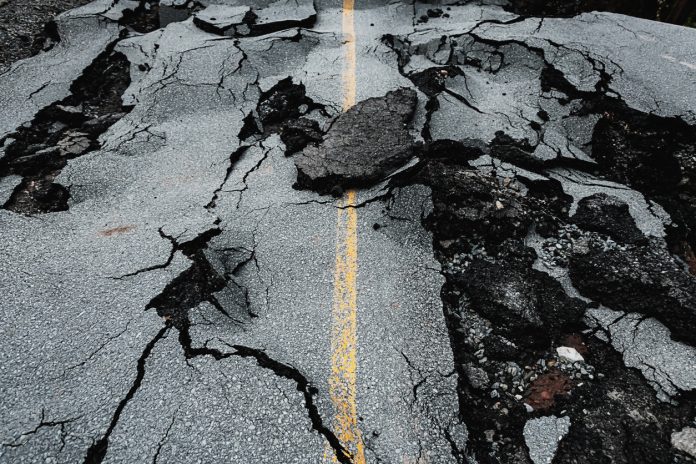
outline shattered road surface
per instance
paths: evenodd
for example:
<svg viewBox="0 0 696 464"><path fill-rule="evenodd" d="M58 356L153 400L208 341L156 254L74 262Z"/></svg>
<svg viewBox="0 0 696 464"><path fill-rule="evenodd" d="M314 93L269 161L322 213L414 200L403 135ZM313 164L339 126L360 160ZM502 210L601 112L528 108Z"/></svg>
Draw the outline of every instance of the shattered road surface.
<svg viewBox="0 0 696 464"><path fill-rule="evenodd" d="M696 30L609 13L587 13L565 18L520 17L506 1L421 3L338 0L139 0L98 0L55 17L40 52L0 70L0 341L0 463L354 463L696 463Z"/></svg>

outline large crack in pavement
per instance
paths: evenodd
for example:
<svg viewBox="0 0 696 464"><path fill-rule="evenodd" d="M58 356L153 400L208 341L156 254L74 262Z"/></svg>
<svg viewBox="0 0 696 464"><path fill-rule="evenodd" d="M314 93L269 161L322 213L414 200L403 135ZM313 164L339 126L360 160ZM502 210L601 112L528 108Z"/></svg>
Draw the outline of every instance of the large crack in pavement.
<svg viewBox="0 0 696 464"><path fill-rule="evenodd" d="M124 55L113 51L113 43L85 71L71 86L71 96L40 111L31 124L9 135L10 142L5 144L5 154L0 161L0 176L21 176L22 180L4 204L4 208L18 213L31 214L68 210L69 191L54 180L69 160L100 148L98 137L128 112L129 108L122 106L121 96L129 84L129 63Z"/></svg>
<svg viewBox="0 0 696 464"><path fill-rule="evenodd" d="M0 120L0 217L8 270L0 278L8 293L3 338L8 341L0 459L34 463L39 455L53 462L214 462L226 457L240 462L587 463L693 463L696 410L695 340L696 308L696 114L693 110L694 31L608 13L579 13L597 9L683 23L694 13L681 2L511 2L379 3L342 9L322 1L258 0L245 5L221 0L98 1L55 19L40 38L42 51L0 73L0 101L10 109ZM356 79L358 102L349 109L341 97ZM357 63L352 76L344 67L353 52Z"/></svg>

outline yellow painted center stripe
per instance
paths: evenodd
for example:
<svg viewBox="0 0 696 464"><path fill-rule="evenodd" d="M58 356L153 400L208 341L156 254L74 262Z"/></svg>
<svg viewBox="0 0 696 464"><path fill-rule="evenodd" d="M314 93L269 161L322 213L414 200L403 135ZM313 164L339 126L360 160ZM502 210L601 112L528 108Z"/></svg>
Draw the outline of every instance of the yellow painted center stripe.
<svg viewBox="0 0 696 464"><path fill-rule="evenodd" d="M335 410L334 433L351 456L353 464L365 464L364 447L358 423L356 391L357 363L357 225L357 209L350 207L356 204L356 191L348 190L341 202L337 214L337 233L332 316L331 349L331 372L329 382L329 395ZM356 46L353 9L355 0L343 0L342 20L345 60L342 82L344 94L343 103L343 112L356 104ZM332 461L337 462L336 456L332 454Z"/></svg>
<svg viewBox="0 0 696 464"><path fill-rule="evenodd" d="M342 28L344 39L344 49L345 59L343 75L343 87L344 91L343 108L344 112L356 104L356 65L357 61L356 52L356 41L354 25L354 0L343 0Z"/></svg>
<svg viewBox="0 0 696 464"><path fill-rule="evenodd" d="M356 392L357 358L357 208L338 208L336 257L334 276L334 297L332 314L331 355L331 376L329 380L329 389L330 397L335 409L334 430L337 437L352 457L355 464L365 464L362 439L357 419L358 418ZM356 191L348 191L341 203L342 207L355 205Z"/></svg>

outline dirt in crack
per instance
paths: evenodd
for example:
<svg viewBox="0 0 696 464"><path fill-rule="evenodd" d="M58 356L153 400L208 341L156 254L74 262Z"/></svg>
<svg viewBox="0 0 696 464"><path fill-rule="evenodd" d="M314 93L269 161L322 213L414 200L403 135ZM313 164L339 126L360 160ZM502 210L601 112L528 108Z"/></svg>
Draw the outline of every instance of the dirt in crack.
<svg viewBox="0 0 696 464"><path fill-rule="evenodd" d="M121 96L130 83L130 64L124 55L113 51L113 46L99 56L71 86L71 96L40 111L31 123L20 128L6 139L5 155L0 161L0 176L16 175L21 176L22 180L3 207L8 210L24 214L36 214L68 210L69 190L54 181L68 161L100 147L98 137L131 109L122 105Z"/></svg>

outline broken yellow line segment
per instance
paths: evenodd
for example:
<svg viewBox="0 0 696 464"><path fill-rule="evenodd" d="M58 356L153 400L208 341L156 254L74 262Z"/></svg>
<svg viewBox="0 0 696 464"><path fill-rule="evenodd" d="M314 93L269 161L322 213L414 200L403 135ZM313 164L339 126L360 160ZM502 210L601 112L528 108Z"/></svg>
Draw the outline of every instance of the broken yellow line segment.
<svg viewBox="0 0 696 464"><path fill-rule="evenodd" d="M351 456L353 464L365 464L364 447L358 423L356 389L357 367L357 275L358 271L357 258L357 209L349 206L355 205L356 195L355 190L349 190L340 202L337 214L337 232L332 315L331 350L331 372L329 382L329 395L335 410L334 433ZM354 0L344 0L342 14L342 30L344 38L344 68L342 76L343 94L343 112L356 104L356 42L354 24ZM337 458L333 454L332 461L337 463Z"/></svg>

